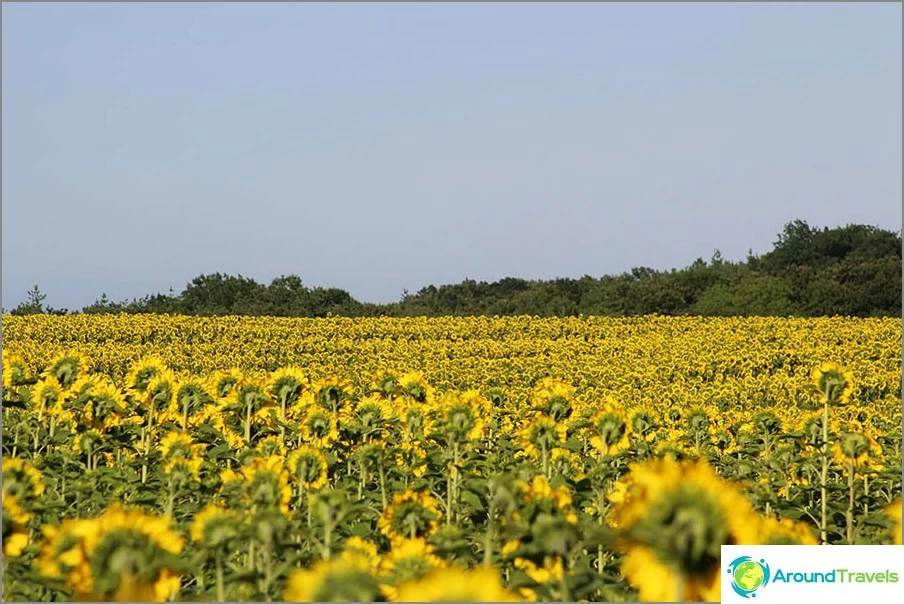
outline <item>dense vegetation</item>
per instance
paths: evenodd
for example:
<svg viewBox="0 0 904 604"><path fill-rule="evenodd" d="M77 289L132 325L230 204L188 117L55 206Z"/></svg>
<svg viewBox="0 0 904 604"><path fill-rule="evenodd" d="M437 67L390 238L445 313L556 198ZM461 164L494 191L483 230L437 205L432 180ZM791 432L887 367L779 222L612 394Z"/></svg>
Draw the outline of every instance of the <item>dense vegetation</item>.
<svg viewBox="0 0 904 604"><path fill-rule="evenodd" d="M902 244L900 234L872 226L858 225L819 229L799 220L787 224L769 252L738 262L725 261L717 251L708 263L701 258L685 268L660 271L641 266L618 276L563 278L546 281L507 278L491 283L468 280L452 285L430 285L413 294L405 293L399 302L382 305L359 302L343 289L305 286L300 276L282 276L265 285L248 278L217 273L196 277L180 294L154 294L128 302L112 302L104 296L84 309L83 313L164 313L213 316L230 315L309 317L340 316L436 316L512 315L573 316L579 315L626 316L649 314L723 316L900 316L902 301ZM14 309L13 314L63 313L68 311L45 308L37 286L29 295L29 301Z"/></svg>

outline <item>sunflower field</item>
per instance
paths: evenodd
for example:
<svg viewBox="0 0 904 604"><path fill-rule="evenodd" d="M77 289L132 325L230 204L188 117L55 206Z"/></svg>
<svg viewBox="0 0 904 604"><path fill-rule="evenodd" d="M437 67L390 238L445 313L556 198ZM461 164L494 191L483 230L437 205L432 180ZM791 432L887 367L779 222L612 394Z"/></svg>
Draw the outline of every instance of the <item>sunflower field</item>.
<svg viewBox="0 0 904 604"><path fill-rule="evenodd" d="M3 599L26 601L719 601L721 544L900 544L902 479L901 319L667 318L532 317L305 319L139 315L3 316L2 423Z"/></svg>

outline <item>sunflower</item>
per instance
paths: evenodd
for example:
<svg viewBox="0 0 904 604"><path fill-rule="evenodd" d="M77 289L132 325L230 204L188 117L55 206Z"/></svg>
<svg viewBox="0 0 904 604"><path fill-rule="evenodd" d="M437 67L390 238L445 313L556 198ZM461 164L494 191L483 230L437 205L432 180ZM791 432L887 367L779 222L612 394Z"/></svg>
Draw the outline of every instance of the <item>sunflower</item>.
<svg viewBox="0 0 904 604"><path fill-rule="evenodd" d="M378 548L376 544L370 541L357 536L351 536L344 542L342 551L340 557L345 558L363 568L367 568L373 573L377 573L381 563L381 558L378 553Z"/></svg>
<svg viewBox="0 0 904 604"><path fill-rule="evenodd" d="M425 492L416 492L409 489L402 493L396 494L391 504L383 513L378 521L378 529L390 539L425 537L431 535L437 531L441 514L438 508L438 502L429 494Z"/></svg>
<svg viewBox="0 0 904 604"><path fill-rule="evenodd" d="M573 524L577 524L577 518L571 510L572 498L568 488L564 485L553 489L544 475L535 475L530 483L523 481L518 481L517 485L524 503L526 505L537 502L550 502L556 508L568 512L568 521Z"/></svg>
<svg viewBox="0 0 904 604"><path fill-rule="evenodd" d="M111 428L122 425L128 411L128 404L126 398L109 378L102 376L98 378L81 378L74 388L80 393L75 402L77 408L81 410L81 420L89 427L103 432Z"/></svg>
<svg viewBox="0 0 904 604"><path fill-rule="evenodd" d="M616 454L628 448L629 444L628 431L628 421L623 411L614 404L612 400L607 400L601 408L591 416L590 421L591 438L589 442L598 452L601 457L605 457Z"/></svg>
<svg viewBox="0 0 904 604"><path fill-rule="evenodd" d="M49 525L42 526L43 540L39 556L35 562L41 577L60 581L69 590L87 599L93 590L93 578L89 555L85 548L85 538L95 530L96 519L64 519L59 526Z"/></svg>
<svg viewBox="0 0 904 604"><path fill-rule="evenodd" d="M431 405L434 399L435 395L434 391L422 373L414 371L402 375L398 380L398 385L406 399L412 402L422 404Z"/></svg>
<svg viewBox="0 0 904 604"><path fill-rule="evenodd" d="M406 441L402 441L396 449L396 466L403 468L406 473L418 478L424 476L428 468L426 452L423 447L414 442Z"/></svg>
<svg viewBox="0 0 904 604"><path fill-rule="evenodd" d="M366 602L375 601L379 593L378 582L371 572L369 562L357 556L341 556L332 560L320 560L308 569L299 569L292 572L288 578L283 597L286 602Z"/></svg>
<svg viewBox="0 0 904 604"><path fill-rule="evenodd" d="M265 389L273 398L281 408L284 418L286 410L290 408L297 402L303 391L309 387L310 383L303 370L297 367L285 367L274 371L270 376Z"/></svg>
<svg viewBox="0 0 904 604"><path fill-rule="evenodd" d="M339 438L338 423L337 418L328 412L319 407L311 407L301 422L301 434L303 442L318 448L325 449L329 448Z"/></svg>
<svg viewBox="0 0 904 604"><path fill-rule="evenodd" d="M323 409L331 413L337 418L346 401L351 398L351 389L349 384L344 380L335 376L319 380L312 385L312 391L314 392L315 402Z"/></svg>
<svg viewBox="0 0 904 604"><path fill-rule="evenodd" d="M17 497L21 500L31 501L40 498L46 490L42 473L32 465L19 458L3 457L2 462L2 491L4 497L9 496Z"/></svg>
<svg viewBox="0 0 904 604"><path fill-rule="evenodd" d="M486 415L483 397L474 392L460 394L455 392L447 392L438 402L438 410L439 419L437 427L441 435L449 444L456 443L462 444L482 438L486 427L484 419Z"/></svg>
<svg viewBox="0 0 904 604"><path fill-rule="evenodd" d="M804 523L799 522L795 522L788 518L783 518L779 521L773 517L766 517L761 520L763 536L762 544L767 545L818 545L819 541L814 535L812 529Z"/></svg>
<svg viewBox="0 0 904 604"><path fill-rule="evenodd" d="M240 535L241 525L241 520L238 514L234 511L211 502L194 516L194 520L190 528L190 535L193 541L198 542L210 549L227 548Z"/></svg>
<svg viewBox="0 0 904 604"><path fill-rule="evenodd" d="M328 462L322 451L318 448L302 445L290 454L287 461L287 466L291 475L299 484L303 490L314 490L319 489L326 485L328 478Z"/></svg>
<svg viewBox="0 0 904 604"><path fill-rule="evenodd" d="M153 416L157 414L164 414L175 404L176 384L176 377L174 373L167 369L160 369L148 382L142 403L144 407L149 409ZM152 422L155 417L151 417Z"/></svg>
<svg viewBox="0 0 904 604"><path fill-rule="evenodd" d="M238 386L246 379L244 374L240 369L234 368L224 370L218 370L213 372L208 379L206 390L212 394L218 400L222 400L227 398L233 391Z"/></svg>
<svg viewBox="0 0 904 604"><path fill-rule="evenodd" d="M13 557L20 557L29 540L29 532L25 526L33 515L23 510L16 495L3 493L2 502L2 551L4 556Z"/></svg>
<svg viewBox="0 0 904 604"><path fill-rule="evenodd" d="M861 433L847 432L842 434L832 447L832 452L834 460L843 467L849 466L855 471L877 471L882 469L882 447L870 437Z"/></svg>
<svg viewBox="0 0 904 604"><path fill-rule="evenodd" d="M241 471L245 484L247 496L252 505L260 508L278 507L284 515L288 515L292 491L289 485L289 475L285 468L283 458L276 456L270 456L264 458L258 457L251 460L247 465L243 466Z"/></svg>
<svg viewBox="0 0 904 604"><path fill-rule="evenodd" d="M177 594L181 581L174 569L176 556L181 553L184 544L182 538L170 529L168 518L147 515L141 510L124 508L115 501L97 519L65 521L60 527L45 527L46 540L38 563L43 576L57 577L65 580L75 599L126 601L168 601Z"/></svg>
<svg viewBox="0 0 904 604"><path fill-rule="evenodd" d="M524 571L531 579L540 584L556 581L560 581L565 577L564 562L562 556L545 556L543 560L543 564L538 566L536 563L526 558L516 557L513 563L516 568Z"/></svg>
<svg viewBox="0 0 904 604"><path fill-rule="evenodd" d="M629 474L623 479L626 484L616 491L618 501L610 513L610 522L620 531L619 548L625 551L621 570L631 584L638 588L641 599L647 601L711 601L720 597L719 570L720 550L722 544L755 544L760 542L759 525L749 520L758 516L737 487L724 481L704 462L681 463L667 457L640 464L631 464Z"/></svg>
<svg viewBox="0 0 904 604"><path fill-rule="evenodd" d="M834 362L824 362L811 372L812 383L821 394L823 403L834 404L844 404L848 401L853 390L853 373Z"/></svg>
<svg viewBox="0 0 904 604"><path fill-rule="evenodd" d="M85 367L86 363L79 354L72 352L67 352L57 356L51 360L44 372L40 376L44 378L51 377L56 379L64 389L68 389L74 382L79 375L80 371Z"/></svg>
<svg viewBox="0 0 904 604"><path fill-rule="evenodd" d="M516 602L522 600L504 588L499 572L495 569L483 567L467 571L453 567L449 567L435 570L419 579L402 583L398 587L393 601L406 602Z"/></svg>
<svg viewBox="0 0 904 604"><path fill-rule="evenodd" d="M526 456L539 463L546 465L553 450L563 445L567 439L567 426L563 423L557 422L547 415L535 413L533 418L526 419L518 433L518 440L521 449L516 455L521 456Z"/></svg>
<svg viewBox="0 0 904 604"><path fill-rule="evenodd" d="M373 435L380 436L388 421L394 416L392 408L388 401L379 394L371 394L354 403L353 409L347 418L343 418L354 422L366 439Z"/></svg>
<svg viewBox="0 0 904 604"><path fill-rule="evenodd" d="M446 562L435 554L435 547L422 538L398 539L393 541L391 549L382 559L378 571L382 581L381 590L386 597L393 600L397 592L396 585L402 582L420 578L435 569L447 566Z"/></svg>
<svg viewBox="0 0 904 604"><path fill-rule="evenodd" d="M644 407L632 409L627 426L627 431L631 440L644 441L648 442L655 440L658 423L657 417L655 413L652 409Z"/></svg>
<svg viewBox="0 0 904 604"><path fill-rule="evenodd" d="M388 371L384 371L377 374L370 387L370 391L378 394L388 400L391 400L402 393L403 390L398 377L394 372Z"/></svg>
<svg viewBox="0 0 904 604"><path fill-rule="evenodd" d="M168 419L180 425L183 431L201 424L209 419L215 408L212 404L215 400L207 391L203 381L195 379L183 379L176 382L174 386L175 394L167 411Z"/></svg>
<svg viewBox="0 0 904 604"><path fill-rule="evenodd" d="M191 437L184 433L177 431L169 431L160 441L157 446L158 450L165 459L177 457L188 457L201 449L204 445L195 445Z"/></svg>
<svg viewBox="0 0 904 604"><path fill-rule="evenodd" d="M541 380L534 388L530 397L530 402L533 409L538 410L547 415L556 421L563 421L573 414L575 405L574 394L575 390L571 385L547 376Z"/></svg>
<svg viewBox="0 0 904 604"><path fill-rule="evenodd" d="M28 367L23 358L17 354L11 354L4 352L2 358L2 387L4 390L23 385L28 381Z"/></svg>
<svg viewBox="0 0 904 604"><path fill-rule="evenodd" d="M37 409L37 418L40 423L45 414L52 415L58 415L63 409L64 392L62 387L56 378L52 375L48 375L41 379L32 387L31 396L32 407Z"/></svg>
<svg viewBox="0 0 904 604"><path fill-rule="evenodd" d="M402 421L401 427L402 435L402 440L408 442L425 441L427 436L433 432L434 428L434 422L430 416L426 411L424 405L404 399L399 415Z"/></svg>
<svg viewBox="0 0 904 604"><path fill-rule="evenodd" d="M162 360L155 356L149 356L142 359L132 366L125 379L126 388L141 394L145 393L150 382L153 378L162 373L168 371L168 367Z"/></svg>

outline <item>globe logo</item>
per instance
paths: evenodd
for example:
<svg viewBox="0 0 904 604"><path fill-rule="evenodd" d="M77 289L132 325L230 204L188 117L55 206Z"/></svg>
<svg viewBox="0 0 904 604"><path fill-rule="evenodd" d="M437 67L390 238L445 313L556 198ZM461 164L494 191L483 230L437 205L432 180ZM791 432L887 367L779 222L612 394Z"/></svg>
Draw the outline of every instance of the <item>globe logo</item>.
<svg viewBox="0 0 904 604"><path fill-rule="evenodd" d="M750 556L740 556L730 563L727 571L730 576L733 590L742 597L747 598L756 597L756 591L768 584L770 577L770 569L764 560L755 561Z"/></svg>

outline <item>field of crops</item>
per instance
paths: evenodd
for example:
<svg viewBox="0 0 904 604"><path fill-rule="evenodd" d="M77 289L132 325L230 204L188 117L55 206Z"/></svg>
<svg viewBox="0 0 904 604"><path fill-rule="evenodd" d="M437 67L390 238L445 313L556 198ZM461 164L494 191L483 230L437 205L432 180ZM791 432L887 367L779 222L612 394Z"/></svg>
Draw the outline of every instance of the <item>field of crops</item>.
<svg viewBox="0 0 904 604"><path fill-rule="evenodd" d="M719 601L719 545L769 543L901 543L901 319L570 318L298 319L40 315L3 318L3 600L483 601L582 600Z"/></svg>

